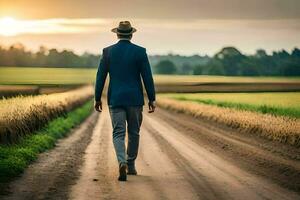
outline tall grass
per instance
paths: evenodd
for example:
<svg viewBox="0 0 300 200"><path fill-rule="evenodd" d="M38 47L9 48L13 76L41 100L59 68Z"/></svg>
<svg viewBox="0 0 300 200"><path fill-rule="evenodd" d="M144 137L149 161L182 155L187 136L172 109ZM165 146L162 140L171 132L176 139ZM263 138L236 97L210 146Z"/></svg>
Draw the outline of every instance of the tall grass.
<svg viewBox="0 0 300 200"><path fill-rule="evenodd" d="M65 136L69 133L70 129L81 122L91 113L92 109L92 101L89 101L79 108L67 113L65 117L59 117L53 120L40 130L28 135L24 136L17 144L9 145L0 145L0 183L6 181L11 178L23 172L27 165L36 159L38 154L50 148L54 147L56 140Z"/></svg>
<svg viewBox="0 0 300 200"><path fill-rule="evenodd" d="M207 100L202 99L192 100L189 99L184 97L174 97L174 99L175 99L183 101L192 101L211 105L215 105L220 107L224 107L233 108L240 110L245 110L263 113L264 114L269 114L283 116L287 116L291 117L300 118L300 109L289 108L285 108L274 106L270 106L265 104L263 105L255 105L239 103L226 102L207 99Z"/></svg>
<svg viewBox="0 0 300 200"><path fill-rule="evenodd" d="M212 105L207 105L189 101L190 102L172 99L164 97L159 97L157 102L158 106L171 110L184 113L189 114L197 118L216 122L223 125L236 129L242 132L247 132L253 134L257 134L264 137L269 139L278 141L300 147L300 119L292 118L288 117L276 116L248 111L237 110L229 108L224 108Z"/></svg>
<svg viewBox="0 0 300 200"><path fill-rule="evenodd" d="M26 135L31 133L41 128L51 120L59 116L64 115L68 112L81 105L93 96L93 91L92 86L84 86L84 87L66 92L47 95L30 96L24 97L20 96L15 98L7 99L0 100L0 144L4 144L17 142L21 138Z"/></svg>
<svg viewBox="0 0 300 200"><path fill-rule="evenodd" d="M232 108L240 110L245 110L263 113L264 114L269 114L281 116L286 116L291 117L300 118L300 92L268 92L266 93L198 93L178 94L174 93L166 94L162 94L162 96L171 98L183 101L191 101L204 104L215 105L221 107L225 107Z"/></svg>

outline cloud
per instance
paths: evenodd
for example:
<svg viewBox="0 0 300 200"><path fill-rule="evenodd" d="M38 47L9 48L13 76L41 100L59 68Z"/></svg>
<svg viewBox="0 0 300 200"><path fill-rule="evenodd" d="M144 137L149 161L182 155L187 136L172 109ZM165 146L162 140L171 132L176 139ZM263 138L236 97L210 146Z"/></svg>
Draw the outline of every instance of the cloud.
<svg viewBox="0 0 300 200"><path fill-rule="evenodd" d="M12 36L24 34L66 34L85 33L98 32L104 30L103 28L109 24L103 19L68 19L64 18L56 19L31 20L18 20L8 17L4 17L6 18L0 19L0 25L1 27L0 34L6 36Z"/></svg>
<svg viewBox="0 0 300 200"><path fill-rule="evenodd" d="M183 32L196 31L230 31L238 29L243 30L251 29L280 30L284 29L289 30L300 30L300 20L296 19L276 20L220 20L216 19L212 20L188 20L144 19L134 19L132 21L133 25L144 32L156 32L161 30L170 31L179 31ZM0 19L0 25L1 27L0 34L6 36L12 36L26 34L79 34L98 33L107 32L114 27L118 25L118 23L121 19L84 18L72 19L66 18L35 20L18 20L11 18Z"/></svg>

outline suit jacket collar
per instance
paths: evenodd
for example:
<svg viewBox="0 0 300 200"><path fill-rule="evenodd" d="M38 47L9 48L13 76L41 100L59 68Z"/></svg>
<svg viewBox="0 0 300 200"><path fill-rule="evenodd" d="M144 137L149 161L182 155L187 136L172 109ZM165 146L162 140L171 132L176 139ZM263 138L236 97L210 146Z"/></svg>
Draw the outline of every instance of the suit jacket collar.
<svg viewBox="0 0 300 200"><path fill-rule="evenodd" d="M121 39L117 42L120 43L131 43L131 41L127 39Z"/></svg>

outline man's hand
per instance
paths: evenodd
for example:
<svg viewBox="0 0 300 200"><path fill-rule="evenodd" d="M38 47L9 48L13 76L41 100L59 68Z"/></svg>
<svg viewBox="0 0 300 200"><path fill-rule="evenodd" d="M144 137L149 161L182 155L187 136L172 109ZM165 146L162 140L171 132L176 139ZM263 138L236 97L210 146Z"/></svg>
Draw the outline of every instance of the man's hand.
<svg viewBox="0 0 300 200"><path fill-rule="evenodd" d="M149 107L149 111L147 112L152 113L155 111L156 105L155 101L150 101L148 104Z"/></svg>
<svg viewBox="0 0 300 200"><path fill-rule="evenodd" d="M102 112L102 102L100 101L95 101L94 107L96 111L101 112Z"/></svg>

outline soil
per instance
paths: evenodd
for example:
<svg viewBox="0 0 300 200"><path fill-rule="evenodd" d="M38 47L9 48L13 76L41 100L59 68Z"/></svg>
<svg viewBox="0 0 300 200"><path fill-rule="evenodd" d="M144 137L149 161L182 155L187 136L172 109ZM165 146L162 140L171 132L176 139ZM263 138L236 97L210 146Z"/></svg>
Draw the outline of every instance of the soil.
<svg viewBox="0 0 300 200"><path fill-rule="evenodd" d="M140 133L140 147L138 157L136 161L137 176L129 175L126 182L118 182L118 165L112 141L112 128L107 106L101 114L94 113L66 138L59 141L56 148L40 155L37 161L28 167L23 175L12 182L8 186L9 194L0 197L4 199L124 199L219 199L294 199L300 199L300 149L280 143L270 141L255 135L239 132L212 122L199 120L187 115L169 111L158 108L155 112L150 114L144 109L143 122Z"/></svg>

